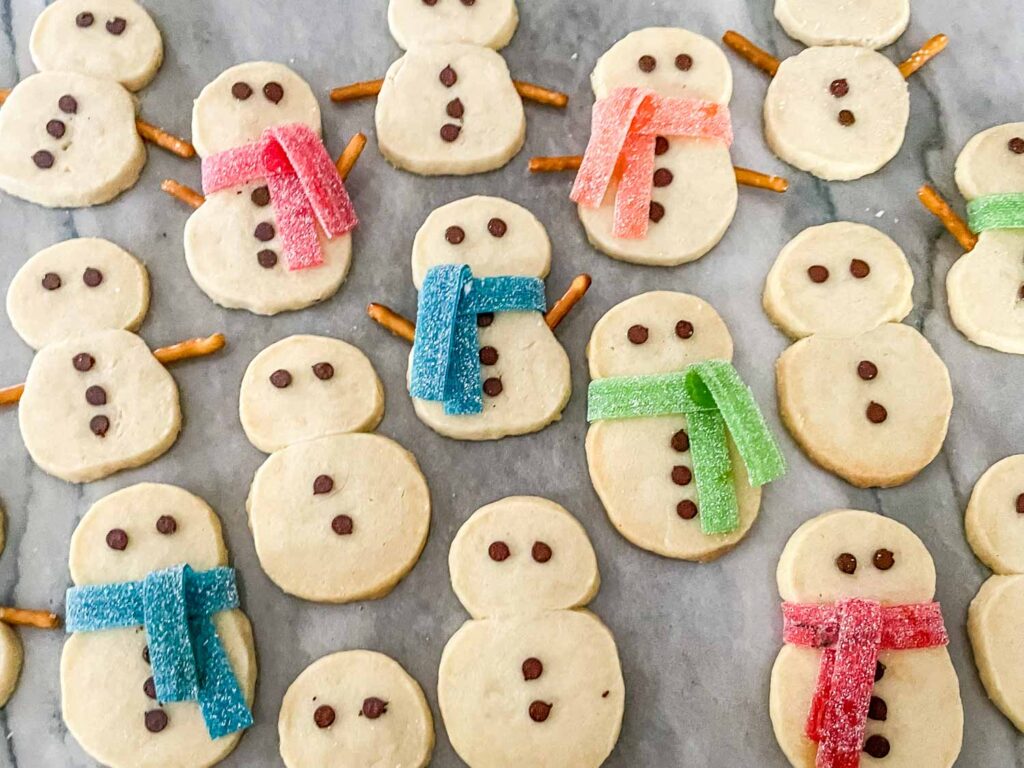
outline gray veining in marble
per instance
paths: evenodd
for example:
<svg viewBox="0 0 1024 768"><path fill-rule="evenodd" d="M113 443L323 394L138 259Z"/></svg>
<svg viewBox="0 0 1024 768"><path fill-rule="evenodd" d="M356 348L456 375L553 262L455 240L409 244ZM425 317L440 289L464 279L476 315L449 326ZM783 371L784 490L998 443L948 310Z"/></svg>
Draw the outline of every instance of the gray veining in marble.
<svg viewBox="0 0 1024 768"><path fill-rule="evenodd" d="M528 156L580 151L589 135L589 71L600 53L628 31L648 25L682 25L716 39L732 26L786 56L800 50L775 23L768 0L520 0L522 24L506 55L515 76L559 87L574 96L567 113L529 105L529 135L525 151L501 172L465 179L429 180L394 171L375 151L371 103L332 107L325 96L333 85L380 76L399 52L385 26L385 0L145 0L164 34L167 56L162 72L140 96L146 119L187 136L191 101L203 85L233 63L261 57L289 62L322 94L328 146L336 152L355 129L369 133L372 142L348 183L364 224L356 233L354 271L336 298L314 309L269 319L218 309L195 287L184 265L180 235L188 213L158 190L168 175L197 186L199 167L154 150L137 187L111 205L83 211L52 211L0 197L0 287L38 249L74 235L106 236L135 252L150 268L155 298L141 333L153 346L218 329L227 333L231 347L216 358L175 367L187 423L177 446L155 464L81 488L67 485L36 470L23 448L14 411L0 414L0 496L8 514L9 542L0 562L0 599L22 605L62 610L69 536L92 501L142 479L178 483L208 500L221 515L255 629L261 666L255 726L224 766L277 766L276 720L285 688L308 663L330 651L367 646L395 656L421 681L434 707L438 742L433 765L458 766L436 709L436 670L444 643L466 617L448 585L447 549L460 524L483 503L514 493L540 494L561 502L581 519L597 548L604 584L593 606L617 634L627 685L627 712L621 741L607 764L615 768L687 766L784 766L767 717L768 674L781 641L774 570L785 540L801 522L831 507L872 509L910 524L933 552L967 715L961 767L1024 766L1024 740L983 696L963 627L968 603L987 574L966 546L961 515L974 481L994 461L1024 449L1024 413L1015 397L1024 359L973 347L949 323L943 277L960 250L915 201L916 186L929 179L959 204L951 178L955 155L970 136L989 125L1023 118L1024 17L1016 0L915 0L911 29L886 55L901 59L937 30L952 35L951 48L912 82L912 124L902 154L882 172L858 182L828 185L787 167L769 153L759 129L766 77L732 56L735 78L736 164L788 175L794 185L785 197L743 189L736 221L716 251L693 265L665 271L615 263L589 248L568 197L569 178L528 178ZM589 485L583 450L586 376L584 346L592 325L611 305L656 286L691 291L708 298L729 322L737 343L737 365L757 392L792 464L790 475L767 490L761 520L736 552L711 565L681 564L635 549L613 531ZM387 415L380 429L416 452L432 488L435 507L430 542L413 573L384 601L339 607L308 604L282 595L258 566L243 509L250 479L264 457L246 442L236 416L237 389L246 364L264 345L298 331L346 338L368 352L387 386ZM803 227L839 218L871 223L897 239L914 264L916 308L909 321L926 333L950 367L957 400L946 450L918 479L901 489L858 491L810 464L780 427L774 403L773 362L788 343L760 310L761 284L779 248ZM416 308L408 263L412 237L430 209L474 192L503 195L531 207L548 227L556 248L549 293L553 295L584 269L596 277L592 293L558 332L573 361L576 394L560 423L535 436L472 447L442 439L417 422L403 387L407 348L364 318L365 303L379 299L410 315ZM61 721L58 677L61 635L25 631L26 665L20 688L0 718L0 765L53 768L92 765ZM27 40L41 0L1 0L0 5L0 83L8 84L33 71ZM0 383L21 381L32 355L6 322L0 322Z"/></svg>

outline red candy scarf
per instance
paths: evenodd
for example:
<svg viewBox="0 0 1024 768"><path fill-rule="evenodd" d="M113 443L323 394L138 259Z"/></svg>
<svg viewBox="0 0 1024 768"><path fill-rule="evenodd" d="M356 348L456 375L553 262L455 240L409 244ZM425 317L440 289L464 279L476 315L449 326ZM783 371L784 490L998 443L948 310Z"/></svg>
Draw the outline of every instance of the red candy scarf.
<svg viewBox="0 0 1024 768"><path fill-rule="evenodd" d="M600 208L616 174L620 177L616 195L613 232L616 237L639 240L646 236L649 224L657 137L716 139L730 146L733 138L729 106L699 99L662 97L650 90L635 88L619 88L594 105L591 137L570 198L583 207Z"/></svg>
<svg viewBox="0 0 1024 768"><path fill-rule="evenodd" d="M819 744L816 764L817 768L855 768L859 766L879 651L924 649L949 645L939 603L895 606L884 606L872 600L851 599L841 601L834 605L813 605L783 604L784 641L789 644L823 650L817 683L805 732L808 737Z"/></svg>
<svg viewBox="0 0 1024 768"><path fill-rule="evenodd" d="M317 222L329 240L353 231L358 221L342 180L320 137L308 126L300 123L266 128L259 141L204 158L202 162L203 189L206 195L262 179L267 182L290 271L322 265L324 259L317 227Z"/></svg>

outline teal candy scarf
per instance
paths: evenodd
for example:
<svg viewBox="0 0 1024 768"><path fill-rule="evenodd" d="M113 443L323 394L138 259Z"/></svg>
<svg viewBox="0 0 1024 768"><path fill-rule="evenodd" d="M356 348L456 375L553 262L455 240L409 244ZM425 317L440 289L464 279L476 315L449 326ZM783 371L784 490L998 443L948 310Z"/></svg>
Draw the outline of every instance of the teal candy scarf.
<svg viewBox="0 0 1024 768"><path fill-rule="evenodd" d="M1007 193L987 196L969 201L967 208L968 212L970 230L976 234L989 230L998 229L1013 229L1024 228L1024 193Z"/></svg>

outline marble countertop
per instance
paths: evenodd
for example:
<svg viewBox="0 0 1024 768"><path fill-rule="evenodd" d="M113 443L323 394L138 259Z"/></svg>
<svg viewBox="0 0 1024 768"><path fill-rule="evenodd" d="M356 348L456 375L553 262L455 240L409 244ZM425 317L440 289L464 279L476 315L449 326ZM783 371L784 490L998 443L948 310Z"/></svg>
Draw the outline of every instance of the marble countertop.
<svg viewBox="0 0 1024 768"><path fill-rule="evenodd" d="M159 191L166 176L198 186L199 166L153 150L138 186L109 206L72 212L45 210L8 197L0 197L0 287L38 249L73 236L104 236L126 247L148 263L154 290L152 308L140 332L152 346L223 330L231 345L217 357L174 367L185 412L185 430L172 451L152 465L79 488L51 478L33 466L22 444L14 410L0 414L0 500L7 511L8 543L0 562L0 601L62 611L70 535L91 502L143 479L178 484L206 498L221 515L256 635L260 664L256 722L225 767L278 765L276 720L285 688L309 663L330 651L366 647L399 659L422 684L434 709L438 741L433 766L461 766L447 740L436 706L437 667L444 643L467 617L448 585L448 546L462 522L481 505L508 494L538 494L562 503L583 522L596 547L604 583L593 607L617 636L627 687L627 709L621 741L607 764L612 768L694 765L787 765L773 738L767 707L770 668L781 642L775 569L783 544L800 523L832 507L870 509L907 523L933 553L966 711L962 767L1024 766L1024 741L983 695L964 629L968 604L988 573L967 547L961 517L974 482L996 460L1024 450L1024 413L1015 395L1024 359L974 347L950 325L943 277L960 250L914 199L917 186L929 180L960 205L952 180L954 158L970 136L989 125L1021 119L1024 16L1014 0L981 3L915 0L910 30L886 55L900 60L936 31L951 34L951 48L912 80L910 131L900 156L880 173L853 183L827 184L785 166L768 151L759 126L767 78L734 56L735 163L788 176L793 186L785 197L742 189L737 219L717 250L695 264L665 271L616 263L590 249L568 198L568 177L528 178L528 156L580 151L589 137L589 72L600 53L630 30L652 25L682 25L715 39L732 27L785 56L800 50L774 22L770 0L520 0L522 26L505 54L515 76L560 88L574 96L567 113L528 105L529 134L525 150L502 172L462 179L424 179L391 169L374 148L372 103L330 106L329 87L380 76L399 53L386 28L386 0L181 2L144 0L164 34L166 60L155 82L140 94L145 118L181 135L189 132L191 102L203 85L231 64L262 57L288 62L322 95L328 146L336 152L356 129L370 134L370 145L348 183L364 224L356 233L354 269L337 297L316 308L268 319L219 309L200 292L188 275L180 242L187 211ZM793 470L767 490L760 520L739 549L710 566L674 562L634 548L612 529L589 483L584 456L586 368L584 346L596 320L616 302L656 287L690 291L709 299L729 323L736 341L736 364L764 404ZM243 509L251 477L265 457L245 440L236 413L239 382L249 360L266 345L295 332L337 335L367 351L386 385L387 415L379 430L415 452L430 483L435 508L430 539L421 561L394 593L382 601L335 607L308 604L281 594L259 567ZM837 219L870 223L892 236L906 251L916 275L912 323L926 334L950 368L957 402L943 453L909 486L880 492L858 490L809 464L777 421L772 364L788 343L762 313L760 296L765 275L781 246L804 227ZM403 386L408 349L365 318L365 304L378 299L411 316L416 310L408 259L414 233L432 208L476 192L505 196L537 212L554 240L553 295L581 270L594 274L595 287L558 332L573 362L575 394L561 422L534 436L480 445L459 444L439 437L417 421ZM59 683L60 634L23 631L27 659L19 690L0 716L0 766L92 766L61 721ZM4 0L0 5L0 84L12 84L33 71L27 39L43 0ZM33 356L7 322L0 322L0 382L20 382Z"/></svg>

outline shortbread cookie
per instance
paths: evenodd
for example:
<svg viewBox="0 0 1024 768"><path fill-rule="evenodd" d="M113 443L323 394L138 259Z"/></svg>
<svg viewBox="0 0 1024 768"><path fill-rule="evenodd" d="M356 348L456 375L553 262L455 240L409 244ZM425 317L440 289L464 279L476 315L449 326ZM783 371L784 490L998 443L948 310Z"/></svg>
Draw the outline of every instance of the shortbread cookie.
<svg viewBox="0 0 1024 768"><path fill-rule="evenodd" d="M111 242L97 238L78 238L58 243L39 252L24 264L13 279L7 293L7 311L14 329L25 342L35 349L74 335L106 329L138 330L148 310L150 297L149 277L145 266L135 257Z"/></svg>
<svg viewBox="0 0 1024 768"><path fill-rule="evenodd" d="M360 350L342 341L325 337L300 335L286 338L266 348L253 359L243 377L239 399L239 409L242 426L251 443L264 452L270 453L298 442L332 434L372 431L381 420L384 410L383 387L369 360Z"/></svg>
<svg viewBox="0 0 1024 768"><path fill-rule="evenodd" d="M971 604L968 616L968 631L980 677L991 700L1018 729L1024 732L1024 663L1020 656L1020 639L1024 630L1024 575L992 576L983 586Z"/></svg>
<svg viewBox="0 0 1024 768"><path fill-rule="evenodd" d="M421 768L429 764L434 742L433 721L429 705L418 683L395 661L380 653L358 650L332 654L315 662L303 671L286 692L278 721L281 756L287 768L376 768L380 767Z"/></svg>
<svg viewBox="0 0 1024 768"><path fill-rule="evenodd" d="M80 483L100 479L121 470L149 463L167 451L175 441L182 425L177 384L138 336L125 330L104 330L47 345L35 357L28 374L19 407L20 430L28 452L41 469L66 481Z"/></svg>
<svg viewBox="0 0 1024 768"><path fill-rule="evenodd" d="M390 0L388 8L388 21L391 34L401 48L406 49L416 46L444 43L468 43L495 49L501 49L510 42L518 26L519 18L515 0L489 0L478 4L470 0Z"/></svg>
<svg viewBox="0 0 1024 768"><path fill-rule="evenodd" d="M596 768L605 761L618 739L623 714L624 686L615 641L607 627L591 612L573 609L585 604L596 593L598 576L593 551L580 525L560 506L535 497L512 497L484 507L467 521L453 543L450 562L454 589L473 615L489 617L466 622L447 644L439 668L438 699L449 738L460 757L473 768L510 768L527 765L543 768Z"/></svg>
<svg viewBox="0 0 1024 768"><path fill-rule="evenodd" d="M975 486L966 512L965 527L968 540L977 557L998 575L1024 574L1024 455L1014 455L999 461L984 473Z"/></svg>
<svg viewBox="0 0 1024 768"><path fill-rule="evenodd" d="M935 458L944 443L954 400L948 370L927 341L916 329L900 324L887 324L850 338L831 338L821 335L810 336L794 344L782 354L777 363L777 380L780 415L795 439L813 461L859 487L890 487L908 482Z"/></svg>
<svg viewBox="0 0 1024 768"><path fill-rule="evenodd" d="M46 207L74 207L95 205L107 202L135 184L146 161L146 150L136 128L136 105L130 93L114 81L72 72L47 71L27 77L14 88L0 110L0 188L12 195Z"/></svg>
<svg viewBox="0 0 1024 768"><path fill-rule="evenodd" d="M898 68L887 58L867 48L855 46L810 48L782 62L768 89L764 106L765 136L772 150L784 161L826 180L853 180L875 172L895 157L904 141L910 106L908 87Z"/></svg>
<svg viewBox="0 0 1024 768"><path fill-rule="evenodd" d="M133 0L57 0L44 9L35 22L30 42L32 60L40 71L76 72L118 82L130 91L137 91L149 83L158 71L163 60L163 47L161 35L152 19L143 7Z"/></svg>
<svg viewBox="0 0 1024 768"><path fill-rule="evenodd" d="M92 758L110 768L206 768L223 760L237 745L241 730L214 739L196 701L169 702L157 700L155 676L164 637L154 640L142 626L93 631L76 631L67 639L61 661L61 695L63 716L69 731ZM141 483L99 500L85 515L71 539L71 575L78 588L105 585L114 590L123 583L144 580L151 574L185 563L197 573L212 574L228 564L219 519L203 501L177 487ZM252 629L244 613L237 609L217 612L211 617L215 632L245 703L252 703L257 674ZM82 616L69 595L69 621Z"/></svg>
<svg viewBox="0 0 1024 768"><path fill-rule="evenodd" d="M910 20L910 0L845 0L823 3L816 0L776 0L774 13L777 20L789 36L809 46L854 45L876 49L884 47L894 42L905 32Z"/></svg>
<svg viewBox="0 0 1024 768"><path fill-rule="evenodd" d="M5 707L16 689L23 665L23 647L17 631L7 624L0 623L0 707Z"/></svg>
<svg viewBox="0 0 1024 768"><path fill-rule="evenodd" d="M794 768L870 765L951 768L961 749L963 720L957 676L945 647L948 640L938 605L934 603L935 567L925 545L905 526L869 512L842 510L820 515L799 528L784 549L778 568L778 586L784 602L785 644L777 659L771 676L770 713L780 747Z"/></svg>
<svg viewBox="0 0 1024 768"><path fill-rule="evenodd" d="M380 152L396 167L424 175L468 175L501 168L519 152L525 140L526 122L522 101L514 86L506 63L498 53L483 47L459 43L415 47L394 63L387 72L376 108L376 127Z"/></svg>
<svg viewBox="0 0 1024 768"><path fill-rule="evenodd" d="M872 329L884 323L901 321L910 313L912 306L913 273L903 251L891 238L871 227L850 222L835 222L804 230L783 249L767 277L763 300L765 310L775 325L792 338L797 339L816 333L838 337L852 336Z"/></svg>
<svg viewBox="0 0 1024 768"><path fill-rule="evenodd" d="M426 542L430 519L429 489L414 457L395 442L373 434L332 435L301 442L274 453L256 473L247 503L249 520L261 566L282 590L307 600L340 603L384 597L414 566Z"/></svg>

